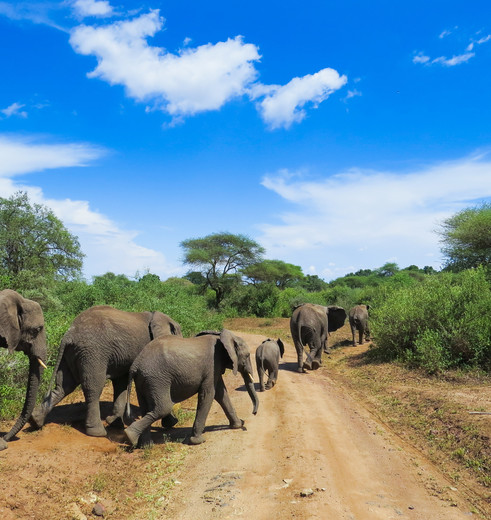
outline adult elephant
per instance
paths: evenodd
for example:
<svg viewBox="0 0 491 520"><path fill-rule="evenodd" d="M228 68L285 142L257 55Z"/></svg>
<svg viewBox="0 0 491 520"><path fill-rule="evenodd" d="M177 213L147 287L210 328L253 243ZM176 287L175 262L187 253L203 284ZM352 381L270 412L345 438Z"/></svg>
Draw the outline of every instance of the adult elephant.
<svg viewBox="0 0 491 520"><path fill-rule="evenodd" d="M353 346L356 346L356 333L358 330L359 336L359 344L362 345L364 336L366 341L369 341L370 337L370 334L368 322L368 315L369 305L358 305L350 309L349 314L349 321L352 333Z"/></svg>
<svg viewBox="0 0 491 520"><path fill-rule="evenodd" d="M155 338L165 335L175 335L182 336L180 325L162 312L127 312L108 306L95 306L84 311L77 316L62 340L55 370L55 388L51 390L40 405L36 407L30 419L31 424L40 429L44 424L48 413L67 395L74 391L77 386L81 385L87 406L85 426L87 434L93 436L106 436L106 430L101 420L99 400L107 378L112 380L114 399L112 415L106 418L108 425L123 416L126 399L126 390L130 366L145 345Z"/></svg>
<svg viewBox="0 0 491 520"><path fill-rule="evenodd" d="M298 362L298 372L305 372L305 369L316 369L320 366L321 362L322 349L328 353L328 333L336 330L343 326L346 318L346 312L342 307L334 306L323 306L315 304L306 303L294 309L290 322L290 330L297 354ZM303 359L304 345L308 345L310 350L304 363Z"/></svg>
<svg viewBox="0 0 491 520"><path fill-rule="evenodd" d="M0 450L7 449L7 442L18 433L28 420L34 408L42 374L44 370L47 352L43 312L38 302L23 298L18 292L8 289L0 291L0 347L8 348L10 352L16 350L24 352L29 358L29 371L26 395L23 408L20 415L12 429L0 441Z"/></svg>
<svg viewBox="0 0 491 520"><path fill-rule="evenodd" d="M204 440L202 435L208 414L214 399L219 403L228 419L231 428L237 429L243 427L244 421L238 418L231 402L222 376L227 368L232 369L234 374L240 373L253 404L253 414L257 413L259 402L254 386L249 348L243 339L225 329L220 332L206 331L193 338L161 337L149 343L136 358L130 370L127 397L127 415L129 415L129 408L131 385L134 380L142 417L126 428L125 433L132 445L142 447L151 445L150 428L153 422L170 414L174 404L185 400L198 393L197 408L192 435L188 441L192 444L201 444Z"/></svg>

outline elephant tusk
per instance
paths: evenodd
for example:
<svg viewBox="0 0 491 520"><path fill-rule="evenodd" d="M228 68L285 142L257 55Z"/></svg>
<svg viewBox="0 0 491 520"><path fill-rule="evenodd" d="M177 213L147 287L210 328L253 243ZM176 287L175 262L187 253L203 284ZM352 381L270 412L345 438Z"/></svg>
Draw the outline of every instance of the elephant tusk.
<svg viewBox="0 0 491 520"><path fill-rule="evenodd" d="M43 367L45 369L47 369L47 367L45 363L39 358L37 358L38 362L42 368Z"/></svg>
<svg viewBox="0 0 491 520"><path fill-rule="evenodd" d="M250 378L251 382L254 382L253 375L252 377L251 373L248 372L248 374Z"/></svg>

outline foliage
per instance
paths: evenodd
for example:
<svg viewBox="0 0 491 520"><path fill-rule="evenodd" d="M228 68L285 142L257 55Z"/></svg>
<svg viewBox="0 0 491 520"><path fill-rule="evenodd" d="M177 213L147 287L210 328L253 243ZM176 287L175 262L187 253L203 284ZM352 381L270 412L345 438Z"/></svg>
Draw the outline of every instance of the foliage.
<svg viewBox="0 0 491 520"><path fill-rule="evenodd" d="M216 293L215 305L217 309L224 297L241 281L239 271L261 260L264 250L258 243L243 235L236 235L229 233L215 233L202 238L184 240L180 245L184 250L184 263L199 269L206 281L206 285Z"/></svg>
<svg viewBox="0 0 491 520"><path fill-rule="evenodd" d="M77 237L71 234L49 208L39 204L31 204L26 193L18 192L8 199L0 198L0 276L9 278L9 286L20 291L33 288L40 285L46 287L48 282L57 279L71 279L80 275L83 257Z"/></svg>
<svg viewBox="0 0 491 520"><path fill-rule="evenodd" d="M223 308L228 317L234 317L239 316L244 317L248 316L265 317L269 317L275 315L275 309L279 298L283 291L279 290L274 283L262 283L257 286L250 285L244 286L238 286L223 300Z"/></svg>
<svg viewBox="0 0 491 520"><path fill-rule="evenodd" d="M283 289L295 282L301 280L303 277L302 268L298 266L278 260L265 260L251 264L241 270L242 274L251 281L254 285L260 283L274 283L278 288Z"/></svg>
<svg viewBox="0 0 491 520"><path fill-rule="evenodd" d="M404 359L414 365L423 367L431 372L438 372L445 369L461 366L475 366L490 370L491 358L491 292L483 267L473 270L467 270L457 275L446 273L426 278L422 283L399 287L386 288L380 291L372 308L372 323L371 327L379 352L389 359Z"/></svg>
<svg viewBox="0 0 491 520"><path fill-rule="evenodd" d="M440 232L443 254L446 258L446 269L455 272L481 265L489 268L491 261L491 203L485 203L478 207L468 208L463 210L443 221Z"/></svg>
<svg viewBox="0 0 491 520"><path fill-rule="evenodd" d="M323 280L317 275L306 275L298 281L295 285L304 289L310 292L318 292L323 290L328 287L328 283Z"/></svg>

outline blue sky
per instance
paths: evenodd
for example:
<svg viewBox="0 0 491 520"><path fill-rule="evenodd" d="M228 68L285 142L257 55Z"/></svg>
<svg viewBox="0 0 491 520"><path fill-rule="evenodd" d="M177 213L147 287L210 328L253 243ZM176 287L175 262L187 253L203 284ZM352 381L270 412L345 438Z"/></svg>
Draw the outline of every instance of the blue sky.
<svg viewBox="0 0 491 520"><path fill-rule="evenodd" d="M440 221L461 209L491 199L491 10L488 1L463 2L435 0L431 2L285 0L239 2L68 0L61 2L0 2L0 196L7 197L19 190L27 191L32 200L49 206L79 239L86 257L84 271L87 278L110 271L131 276L148 270L164 278L185 274L180 241L222 231L249 235L266 248L266 257L300 265L304 272L329 280L361 268L377 268L387 262L440 268L442 261L437 231Z"/></svg>

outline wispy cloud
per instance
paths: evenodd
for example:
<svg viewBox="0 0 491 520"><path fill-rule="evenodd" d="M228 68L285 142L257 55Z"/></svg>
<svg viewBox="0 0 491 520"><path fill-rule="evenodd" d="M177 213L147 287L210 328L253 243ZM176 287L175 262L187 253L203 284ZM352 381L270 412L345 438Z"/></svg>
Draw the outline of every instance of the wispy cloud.
<svg viewBox="0 0 491 520"><path fill-rule="evenodd" d="M484 154L456 161L437 164L406 173L370 171L355 169L322 179L313 180L284 171L264 178L262 184L277 194L293 206L292 210L279 216L281 224L263 224L261 242L272 256L305 263L305 258L327 276L334 275L336 270L327 263L334 261L341 273L350 267L338 263L351 252L353 265L377 267L384 264L390 258L396 258L403 264L438 265L440 256L438 238L435 233L438 222L478 199L491 197L491 160Z"/></svg>
<svg viewBox="0 0 491 520"><path fill-rule="evenodd" d="M453 67L467 62L476 56L476 47L491 40L491 34L477 39L472 38L467 46L466 45L465 51L457 54L453 54L452 57L440 56L436 58L432 58L423 52L419 52L413 56L413 63L418 64L422 64L426 66L439 65L446 67ZM439 36L440 40L452 34L453 30L445 30Z"/></svg>
<svg viewBox="0 0 491 520"><path fill-rule="evenodd" d="M23 184L18 177L24 174L31 174L46 170L87 166L107 155L107 150L85 143L70 143L64 144L42 141L36 138L29 139L6 135L0 135L0 192L2 197L7 197L20 190L26 191L34 202L44 204L51 208L71 232L79 237L82 249L87 256L84 266L85 272L91 275L112 271L132 275L147 268L166 277L177 273L177 268L168 264L162 253L142 246L137 243L138 231L121 229L117 224L103 214L90 208L89 202L69 199L58 200L46 197L41 188L31 184Z"/></svg>
<svg viewBox="0 0 491 520"><path fill-rule="evenodd" d="M19 103L15 102L9 106L5 108L0 110L0 111L6 118L14 116L17 116L23 118L27 118L28 116L27 112L25 110L21 110L26 107L24 106L26 105Z"/></svg>
<svg viewBox="0 0 491 520"><path fill-rule="evenodd" d="M123 85L128 95L138 101L148 103L168 113L177 121L204 111L217 110L233 99L249 95L254 101L262 98L257 105L262 117L271 128L288 127L293 123L305 119L305 105L316 107L334 91L346 84L346 77L327 67L316 73L293 79L286 85L264 85L258 81L259 74L255 65L261 58L258 47L251 43L245 43L243 37L237 36L215 44L210 43L193 48L189 47L190 39L186 38L186 46L177 53L171 53L161 48L149 45L147 40L163 29L164 19L156 9L129 20L119 21L103 26L81 25L71 31L70 43L78 54L97 56L98 64L88 77L96 77L109 83Z"/></svg>

